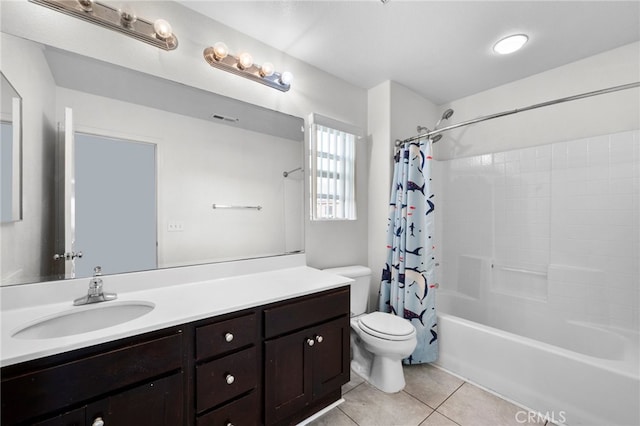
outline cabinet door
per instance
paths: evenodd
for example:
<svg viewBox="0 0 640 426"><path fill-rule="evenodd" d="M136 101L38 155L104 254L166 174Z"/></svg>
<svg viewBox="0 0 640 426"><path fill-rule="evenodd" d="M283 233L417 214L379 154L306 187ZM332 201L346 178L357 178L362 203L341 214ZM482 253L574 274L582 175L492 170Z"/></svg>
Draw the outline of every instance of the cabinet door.
<svg viewBox="0 0 640 426"><path fill-rule="evenodd" d="M110 397L87 406L87 425L93 425L98 417L102 418L105 426L138 426L142 425L167 426L183 425L183 377L180 373L165 378L150 382L132 389Z"/></svg>
<svg viewBox="0 0 640 426"><path fill-rule="evenodd" d="M319 398L330 392L340 388L341 386L349 381L350 371L350 331L349 320L346 316L323 324L314 328L314 338L316 342L313 348L312 366L313 374L313 398Z"/></svg>
<svg viewBox="0 0 640 426"><path fill-rule="evenodd" d="M310 401L312 396L311 357L315 345L309 347L308 340L314 336L308 329L265 342L265 423L269 425L296 413L304 408Z"/></svg>

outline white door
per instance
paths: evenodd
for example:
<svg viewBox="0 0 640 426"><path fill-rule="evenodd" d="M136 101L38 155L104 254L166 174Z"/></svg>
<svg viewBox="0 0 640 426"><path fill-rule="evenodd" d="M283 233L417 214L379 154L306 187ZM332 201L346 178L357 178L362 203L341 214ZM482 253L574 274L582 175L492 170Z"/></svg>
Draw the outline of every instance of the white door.
<svg viewBox="0 0 640 426"><path fill-rule="evenodd" d="M156 144L147 143L75 132L75 246L82 249L83 256L75 264L77 278L91 276L95 266L101 266L103 273L110 274L155 269L157 265L156 174Z"/></svg>
<svg viewBox="0 0 640 426"><path fill-rule="evenodd" d="M65 108L63 151L60 156L63 164L64 176L59 176L62 189L58 196L64 200L62 208L57 210L60 217L58 228L58 246L64 245L64 251L60 250L53 257L58 262L64 262L64 278L90 277L96 266L102 266L102 273L109 274L153 269L157 268L156 167L156 146L152 144L83 133L74 131L72 108Z"/></svg>

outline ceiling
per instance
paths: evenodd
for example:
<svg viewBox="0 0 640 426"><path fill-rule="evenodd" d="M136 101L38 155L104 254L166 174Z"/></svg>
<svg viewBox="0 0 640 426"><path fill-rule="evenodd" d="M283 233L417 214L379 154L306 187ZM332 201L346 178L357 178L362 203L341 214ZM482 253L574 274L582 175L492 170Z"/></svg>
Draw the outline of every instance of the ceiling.
<svg viewBox="0 0 640 426"><path fill-rule="evenodd" d="M396 81L437 104L442 104L581 59L640 39L640 1L459 1L389 0L385 5L379 0L342 1L294 0L272 1L219 1L185 0L179 3L357 86L367 90L387 80ZM531 39L523 49L511 55L499 56L492 52L492 45L504 36L516 33L527 33Z"/></svg>

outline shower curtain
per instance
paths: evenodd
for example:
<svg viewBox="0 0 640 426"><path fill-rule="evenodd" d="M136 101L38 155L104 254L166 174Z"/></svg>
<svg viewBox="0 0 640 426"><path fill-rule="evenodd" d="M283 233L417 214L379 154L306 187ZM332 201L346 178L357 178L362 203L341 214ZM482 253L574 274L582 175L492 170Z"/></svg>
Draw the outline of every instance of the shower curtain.
<svg viewBox="0 0 640 426"><path fill-rule="evenodd" d="M417 142L405 143L395 155L394 175L391 192L390 209L387 233L387 260L382 275L379 297L379 311L390 312L408 320L416 327L418 344L416 348L410 356L402 361L406 364L432 362L437 359L438 349L435 300L434 216L434 207L431 181L432 141L428 139Z"/></svg>

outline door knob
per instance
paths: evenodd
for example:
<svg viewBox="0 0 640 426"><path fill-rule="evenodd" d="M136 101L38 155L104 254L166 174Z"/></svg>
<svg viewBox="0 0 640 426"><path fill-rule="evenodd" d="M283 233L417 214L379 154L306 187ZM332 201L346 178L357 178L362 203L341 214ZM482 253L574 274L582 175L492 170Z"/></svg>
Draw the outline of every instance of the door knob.
<svg viewBox="0 0 640 426"><path fill-rule="evenodd" d="M83 254L82 252L68 252L66 253L58 254L54 254L53 256L53 260L58 260L62 259L67 260L72 260L76 258L82 258Z"/></svg>

